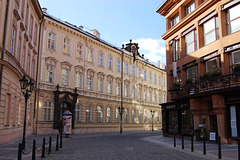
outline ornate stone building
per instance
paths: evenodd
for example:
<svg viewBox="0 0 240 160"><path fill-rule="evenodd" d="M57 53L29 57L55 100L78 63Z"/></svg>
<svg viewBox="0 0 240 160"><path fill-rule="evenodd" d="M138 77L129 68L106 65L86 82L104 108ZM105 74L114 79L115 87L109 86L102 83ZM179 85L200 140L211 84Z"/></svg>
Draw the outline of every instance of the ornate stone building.
<svg viewBox="0 0 240 160"><path fill-rule="evenodd" d="M0 2L0 51L1 55L0 64L0 145L22 136L23 132L25 105L25 100L21 90L19 81L22 77L25 74L28 79L32 79L36 85L37 64L39 56L38 52L39 36L41 28L40 26L43 18L43 15L39 4L37 0L4 0ZM26 122L27 134L32 134L35 126L35 102L34 104L35 96L35 89L28 101Z"/></svg>
<svg viewBox="0 0 240 160"><path fill-rule="evenodd" d="M162 36L166 43L167 63L166 67L168 92L168 103L162 104L163 110L163 128L164 134L194 134L198 140L199 131L202 139L204 135L209 139L210 137L210 132L217 136L221 136L222 143L236 143L236 140L240 133L240 109L239 105L240 101L239 93L240 93L239 87L240 83L239 79L240 47L240 42L239 38L240 34L240 4L238 0L169 0L162 3L156 11L166 17L166 33Z"/></svg>
<svg viewBox="0 0 240 160"><path fill-rule="evenodd" d="M166 84L165 86L166 75L165 71L145 61L144 57L138 53L138 46L134 43L130 43L122 50L106 42L100 38L100 34L97 30L85 31L81 26L79 27L58 19L46 13L46 8L44 14L41 58L40 59L40 71L38 97L36 109L37 111L37 125L36 129L37 133L56 133L59 128L60 120L64 111L69 110L73 115L73 133L119 131L120 114L118 108L121 104L121 82L123 81L123 106L124 110L123 117L123 131L151 130L153 121L155 130L161 130L161 109L158 103L164 103L166 96ZM122 53L124 61L122 71ZM155 112L152 119L151 110ZM120 76L123 70L123 79ZM135 48L128 46L134 46Z"/></svg>

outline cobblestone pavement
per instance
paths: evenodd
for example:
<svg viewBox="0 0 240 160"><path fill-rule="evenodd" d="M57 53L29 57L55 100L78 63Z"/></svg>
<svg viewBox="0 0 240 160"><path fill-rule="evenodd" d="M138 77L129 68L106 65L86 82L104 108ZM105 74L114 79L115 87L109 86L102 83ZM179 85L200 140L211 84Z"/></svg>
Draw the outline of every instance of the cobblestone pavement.
<svg viewBox="0 0 240 160"><path fill-rule="evenodd" d="M185 139L184 151L182 148L181 142L181 138L177 138L177 147L173 147L173 138L167 137L162 136L161 132L152 132L125 132L121 135L118 133L90 133L82 134L70 135L70 138L63 138L63 148L60 148L59 151L55 151L56 141L56 135L51 135L53 137L52 150L51 154L46 154L46 160L160 160L179 160L218 159L218 154L217 145L215 144L207 143L207 155L203 155L202 148L202 142L198 142L194 141L194 152L191 152L191 143L190 139ZM22 141L20 139L5 145L0 145L0 160L12 160L17 159L17 149L18 143ZM237 149L238 151L237 145L222 145L222 159L230 160L237 159ZM31 135L33 136L27 136L27 146L26 152L31 151L32 140L35 139L37 140L37 148L40 148L42 143L42 138L46 136L46 143L50 135ZM23 160L31 160L31 154L27 155L28 156L23 156ZM41 159L41 153L36 154L37 159Z"/></svg>

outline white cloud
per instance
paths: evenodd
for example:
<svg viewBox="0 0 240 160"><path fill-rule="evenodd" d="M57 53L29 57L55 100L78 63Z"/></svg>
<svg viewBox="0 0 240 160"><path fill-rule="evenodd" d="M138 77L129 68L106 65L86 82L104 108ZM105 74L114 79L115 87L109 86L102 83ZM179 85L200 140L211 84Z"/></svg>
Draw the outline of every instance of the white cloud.
<svg viewBox="0 0 240 160"><path fill-rule="evenodd" d="M142 38L140 39L132 40L132 43L138 43L139 49L140 54L144 54L145 59L149 59L150 62L155 62L156 64L159 60L162 63L166 64L166 54L165 45L165 41L161 39L160 39ZM128 42L127 42L123 44L130 43Z"/></svg>

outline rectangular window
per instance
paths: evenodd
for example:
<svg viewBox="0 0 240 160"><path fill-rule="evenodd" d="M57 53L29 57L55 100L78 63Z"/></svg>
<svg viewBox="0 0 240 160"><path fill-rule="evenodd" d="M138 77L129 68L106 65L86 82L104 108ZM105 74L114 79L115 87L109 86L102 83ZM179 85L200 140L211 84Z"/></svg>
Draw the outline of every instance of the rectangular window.
<svg viewBox="0 0 240 160"><path fill-rule="evenodd" d="M11 113L11 94L7 94L7 98L5 110L5 115L6 119L5 117L6 122L5 120L5 125L10 125Z"/></svg>
<svg viewBox="0 0 240 160"><path fill-rule="evenodd" d="M139 95L139 99L142 99L142 88L139 88L139 93L138 91Z"/></svg>
<svg viewBox="0 0 240 160"><path fill-rule="evenodd" d="M157 95L155 91L154 93L154 99L156 103L157 101Z"/></svg>
<svg viewBox="0 0 240 160"><path fill-rule="evenodd" d="M174 62L180 59L180 42L178 38L178 40L174 39L172 42L173 56L173 62Z"/></svg>
<svg viewBox="0 0 240 160"><path fill-rule="evenodd" d="M112 58L110 57L108 57L108 69L112 69Z"/></svg>
<svg viewBox="0 0 240 160"><path fill-rule="evenodd" d="M107 122L111 122L111 108L108 107L107 110Z"/></svg>
<svg viewBox="0 0 240 160"><path fill-rule="evenodd" d="M50 121L51 119L51 102L47 101L46 103L45 101L44 112L44 121Z"/></svg>
<svg viewBox="0 0 240 160"><path fill-rule="evenodd" d="M179 21L179 15L178 14L176 15L175 16L171 18L171 27L175 26Z"/></svg>
<svg viewBox="0 0 240 160"><path fill-rule="evenodd" d="M48 49L55 50L56 50L56 45L55 47L56 39L56 35L53 33L49 33L48 36Z"/></svg>
<svg viewBox="0 0 240 160"><path fill-rule="evenodd" d="M78 88L82 88L82 73L78 72L76 74L76 87Z"/></svg>
<svg viewBox="0 0 240 160"><path fill-rule="evenodd" d="M238 136L237 125L237 115L236 117L237 113L236 115L237 111L236 113L236 107L235 106L231 106L230 109L230 116L231 120L230 118L231 128L231 137L237 137Z"/></svg>
<svg viewBox="0 0 240 160"><path fill-rule="evenodd" d="M186 48L186 54L189 54L195 51L197 47L197 35L196 30L194 30L192 31L187 34L186 34L185 38Z"/></svg>
<svg viewBox="0 0 240 160"><path fill-rule="evenodd" d="M99 65L102 66L103 66L103 54L101 53L99 53Z"/></svg>
<svg viewBox="0 0 240 160"><path fill-rule="evenodd" d="M129 122L128 117L128 109L125 109L125 122L128 123Z"/></svg>
<svg viewBox="0 0 240 160"><path fill-rule="evenodd" d="M21 36L19 36L19 40L18 45L17 55L16 56L18 57L16 57L20 64L20 61L21 50L22 44L22 40Z"/></svg>
<svg viewBox="0 0 240 160"><path fill-rule="evenodd" d="M218 38L219 40L219 24L218 17L214 17L203 24L204 34L204 44L206 45L217 40Z"/></svg>
<svg viewBox="0 0 240 160"><path fill-rule="evenodd" d="M154 84L157 84L156 80L157 82L156 78L156 74L154 74Z"/></svg>
<svg viewBox="0 0 240 160"><path fill-rule="evenodd" d="M159 75L159 85L161 85L161 79Z"/></svg>
<svg viewBox="0 0 240 160"><path fill-rule="evenodd" d="M112 81L108 81L108 94L112 94Z"/></svg>
<svg viewBox="0 0 240 160"><path fill-rule="evenodd" d="M149 75L149 79L150 83L152 81L151 77L152 79L151 73L150 71Z"/></svg>
<svg viewBox="0 0 240 160"><path fill-rule="evenodd" d="M140 80L141 77L141 69L139 67L138 72L138 76Z"/></svg>
<svg viewBox="0 0 240 160"><path fill-rule="evenodd" d="M116 108L116 122L119 122L120 120L120 119L119 116L120 118L119 114L119 110L120 109Z"/></svg>
<svg viewBox="0 0 240 160"><path fill-rule="evenodd" d="M132 98L135 98L135 86L132 86Z"/></svg>
<svg viewBox="0 0 240 160"><path fill-rule="evenodd" d="M93 90L92 86L93 86L92 82L93 84L92 80L93 82L93 77L90 75L88 75L87 78L87 89L89 90Z"/></svg>
<svg viewBox="0 0 240 160"><path fill-rule="evenodd" d="M148 90L144 89L144 100L147 100L147 91Z"/></svg>
<svg viewBox="0 0 240 160"><path fill-rule="evenodd" d="M120 91L121 83L117 83L116 90L116 95L120 96L118 95L120 95Z"/></svg>
<svg viewBox="0 0 240 160"><path fill-rule="evenodd" d="M70 54L70 40L66 38L64 38L63 49L63 53L66 54Z"/></svg>
<svg viewBox="0 0 240 160"><path fill-rule="evenodd" d="M125 84L125 97L126 97L130 96L128 95L129 91L128 89L129 89L127 84Z"/></svg>
<svg viewBox="0 0 240 160"><path fill-rule="evenodd" d="M231 34L240 30L240 16L239 12L240 8L240 4L237 5L227 10L227 24L228 34Z"/></svg>
<svg viewBox="0 0 240 160"><path fill-rule="evenodd" d="M93 50L91 49L89 49L87 59L88 62L93 62Z"/></svg>
<svg viewBox="0 0 240 160"><path fill-rule="evenodd" d="M190 78L194 80L198 77L198 67L196 66L194 66L187 69L187 79L191 79Z"/></svg>
<svg viewBox="0 0 240 160"><path fill-rule="evenodd" d="M139 110L139 123L142 123L142 112L143 111Z"/></svg>
<svg viewBox="0 0 240 160"><path fill-rule="evenodd" d="M16 31L15 27L12 27L12 31L11 40L11 54L14 55L15 55L15 51L16 39Z"/></svg>
<svg viewBox="0 0 240 160"><path fill-rule="evenodd" d="M29 31L29 35L32 39L33 26L33 16L31 14L30 21Z"/></svg>
<svg viewBox="0 0 240 160"><path fill-rule="evenodd" d="M92 113L91 112L92 108L88 106L86 108L86 122L91 122L92 120Z"/></svg>
<svg viewBox="0 0 240 160"><path fill-rule="evenodd" d="M132 66L132 76L135 76L135 66Z"/></svg>
<svg viewBox="0 0 240 160"><path fill-rule="evenodd" d="M77 44L77 58L82 58L82 45L81 44Z"/></svg>
<svg viewBox="0 0 240 160"><path fill-rule="evenodd" d="M237 52L233 52L232 55L232 61L234 65L239 64L240 64L240 51L235 51Z"/></svg>
<svg viewBox="0 0 240 160"><path fill-rule="evenodd" d="M68 86L69 82L68 83L69 78L68 80L69 76L69 71L66 69L62 69L62 85L64 86Z"/></svg>
<svg viewBox="0 0 240 160"><path fill-rule="evenodd" d="M53 83L54 81L53 82L54 72L54 66L50 65L47 65L46 68L46 82Z"/></svg>
<svg viewBox="0 0 240 160"><path fill-rule="evenodd" d="M26 16L25 23L25 28L27 32L28 27L28 23L29 9L29 5L27 4Z"/></svg>
<svg viewBox="0 0 240 160"><path fill-rule="evenodd" d="M125 74L128 74L128 63L125 63Z"/></svg>
<svg viewBox="0 0 240 160"><path fill-rule="evenodd" d="M31 72L31 77L33 78L34 77L35 69L35 61L36 60L32 59L32 63Z"/></svg>
<svg viewBox="0 0 240 160"><path fill-rule="evenodd" d="M121 61L117 60L117 72L120 72L120 62Z"/></svg>
<svg viewBox="0 0 240 160"><path fill-rule="evenodd" d="M98 90L99 92L103 92L103 78L99 78L98 81Z"/></svg>
<svg viewBox="0 0 240 160"><path fill-rule="evenodd" d="M186 8L186 17L188 15L195 10L195 2L193 1L187 5Z"/></svg>
<svg viewBox="0 0 240 160"><path fill-rule="evenodd" d="M144 71L144 80L146 80L146 71Z"/></svg>
<svg viewBox="0 0 240 160"><path fill-rule="evenodd" d="M149 99L151 103L152 101L152 91L150 91L149 94Z"/></svg>
<svg viewBox="0 0 240 160"><path fill-rule="evenodd" d="M81 108L80 104L76 104L75 109L75 121L81 122L79 121L81 121Z"/></svg>
<svg viewBox="0 0 240 160"><path fill-rule="evenodd" d="M206 62L206 72L210 72L218 70L220 70L221 66L221 61L220 56L219 58L215 58Z"/></svg>
<svg viewBox="0 0 240 160"><path fill-rule="evenodd" d="M159 93L159 103L161 103L161 93Z"/></svg>
<svg viewBox="0 0 240 160"><path fill-rule="evenodd" d="M30 71L30 54L28 54L27 61L27 66L26 71L28 75Z"/></svg>
<svg viewBox="0 0 240 160"><path fill-rule="evenodd" d="M132 110L132 123L135 123L135 118L136 114L135 116L135 110Z"/></svg>
<svg viewBox="0 0 240 160"><path fill-rule="evenodd" d="M37 42L37 38L38 28L37 23L35 23L34 36L33 40L36 45Z"/></svg>

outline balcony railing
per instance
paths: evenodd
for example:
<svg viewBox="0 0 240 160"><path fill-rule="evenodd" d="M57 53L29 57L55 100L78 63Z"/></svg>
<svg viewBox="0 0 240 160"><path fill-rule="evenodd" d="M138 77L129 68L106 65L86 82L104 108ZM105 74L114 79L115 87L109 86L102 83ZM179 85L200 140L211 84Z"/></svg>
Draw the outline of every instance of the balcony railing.
<svg viewBox="0 0 240 160"><path fill-rule="evenodd" d="M217 76L202 80L199 80L199 79L192 83L186 85L168 89L171 93L171 99L175 99L187 97L202 93L204 93L212 91L219 91L219 92L232 88L239 86L240 86L240 72L235 73L229 74L227 75Z"/></svg>

